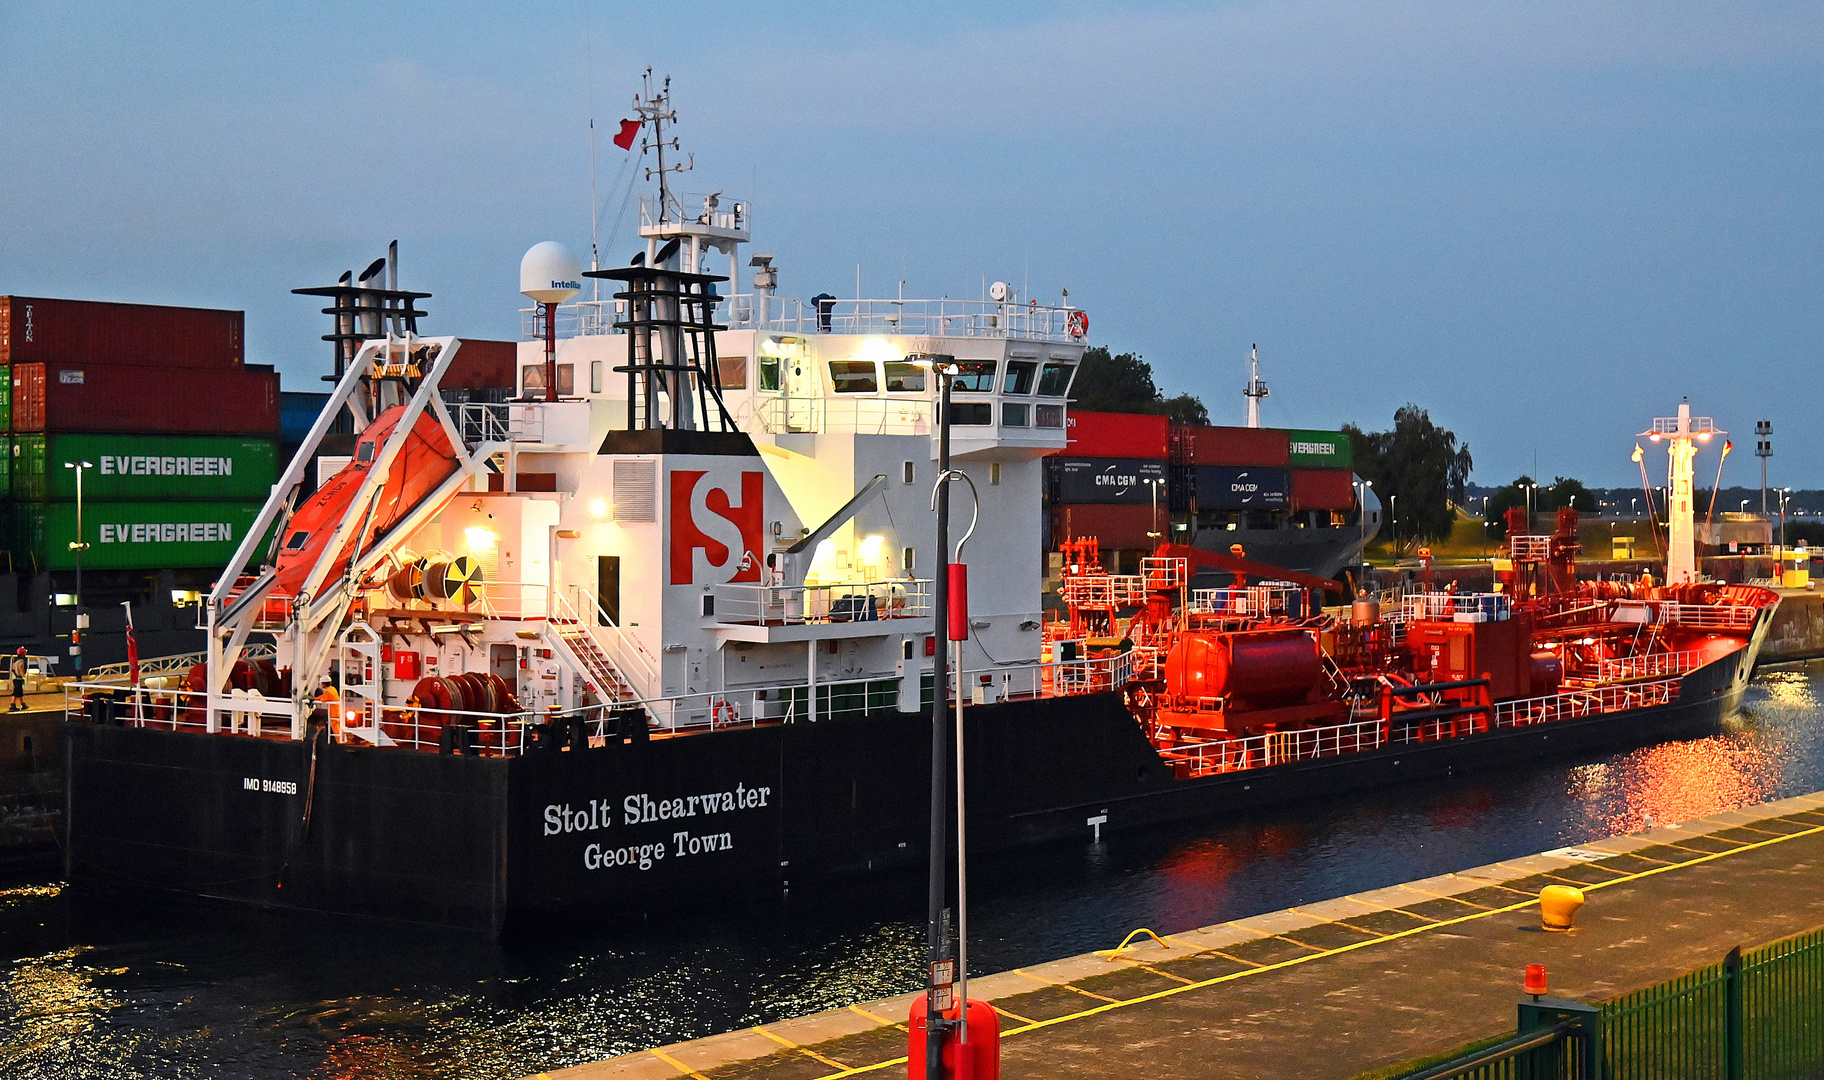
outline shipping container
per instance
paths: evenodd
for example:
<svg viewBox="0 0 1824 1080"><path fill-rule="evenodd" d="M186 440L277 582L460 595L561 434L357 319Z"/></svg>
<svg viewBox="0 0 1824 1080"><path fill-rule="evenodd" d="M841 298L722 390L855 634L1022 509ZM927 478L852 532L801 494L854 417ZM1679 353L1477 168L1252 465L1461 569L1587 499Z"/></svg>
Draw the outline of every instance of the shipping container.
<svg viewBox="0 0 1824 1080"><path fill-rule="evenodd" d="M298 444L302 442L328 402L330 394L323 393L282 391L280 395L281 416L279 438L283 443Z"/></svg>
<svg viewBox="0 0 1824 1080"><path fill-rule="evenodd" d="M1347 469L1353 466L1353 444L1344 432L1293 430L1288 432L1290 465L1296 468L1314 468Z"/></svg>
<svg viewBox="0 0 1824 1080"><path fill-rule="evenodd" d="M14 443L11 436L0 434L0 493L9 490L14 458Z"/></svg>
<svg viewBox="0 0 1824 1080"><path fill-rule="evenodd" d="M238 311L5 296L0 298L0 363L48 363L73 362L91 365L116 364L157 367L224 368L243 362L244 313Z"/></svg>
<svg viewBox="0 0 1824 1080"><path fill-rule="evenodd" d="M82 505L82 534L89 546L83 553L83 569L219 568L226 565L259 513L264 503L91 502L85 499ZM75 569L76 553L69 548L76 537L76 503L14 503L12 507L12 543L15 568L62 571Z"/></svg>
<svg viewBox="0 0 1824 1080"><path fill-rule="evenodd" d="M76 498L76 472L65 464L86 461L94 465L83 474L83 497L105 501L171 500L185 502L264 499L277 479L277 451L272 439L226 436L162 436L72 433L22 433L14 438L10 494L16 500L63 501Z"/></svg>
<svg viewBox="0 0 1824 1080"><path fill-rule="evenodd" d="M461 344L440 384L441 388L476 390L499 389L516 389L517 342L461 338Z"/></svg>
<svg viewBox="0 0 1824 1080"><path fill-rule="evenodd" d="M7 365L0 365L0 432L11 432L11 412L12 390L11 368Z"/></svg>
<svg viewBox="0 0 1824 1080"><path fill-rule="evenodd" d="M1169 516L1162 504L1155 518L1151 505L1055 505L1052 511L1051 532L1053 547L1064 539L1095 537L1103 550L1124 549L1151 549L1159 540L1148 533L1163 533L1170 529Z"/></svg>
<svg viewBox="0 0 1824 1080"><path fill-rule="evenodd" d="M1156 482L1159 505L1166 506L1170 501L1164 487L1167 466L1164 462L1134 459L1086 458L1059 458L1049 459L1051 498L1058 503L1079 504L1153 503Z"/></svg>
<svg viewBox="0 0 1824 1080"><path fill-rule="evenodd" d="M1235 427L1188 427L1173 429L1173 436L1180 446L1178 459L1199 465L1272 466L1283 467L1289 463L1289 441L1287 431L1277 429Z"/></svg>
<svg viewBox="0 0 1824 1080"><path fill-rule="evenodd" d="M1195 494L1199 510L1236 509L1286 509L1290 502L1290 473L1284 468L1241 467L1218 465L1202 465L1195 469Z"/></svg>
<svg viewBox="0 0 1824 1080"><path fill-rule="evenodd" d="M1119 458L1163 460L1168 457L1169 419L1162 416L1073 411L1066 418L1067 446L1060 454L1068 457Z"/></svg>
<svg viewBox="0 0 1824 1080"><path fill-rule="evenodd" d="M280 426L279 375L231 368L211 370L114 365L15 363L12 370L14 432L59 432L74 431L155 434L228 434L276 437Z"/></svg>
<svg viewBox="0 0 1824 1080"><path fill-rule="evenodd" d="M1351 509L1355 503L1354 475L1350 471L1333 469L1296 469L1291 472L1291 491L1294 508L1301 510L1328 510L1343 511Z"/></svg>

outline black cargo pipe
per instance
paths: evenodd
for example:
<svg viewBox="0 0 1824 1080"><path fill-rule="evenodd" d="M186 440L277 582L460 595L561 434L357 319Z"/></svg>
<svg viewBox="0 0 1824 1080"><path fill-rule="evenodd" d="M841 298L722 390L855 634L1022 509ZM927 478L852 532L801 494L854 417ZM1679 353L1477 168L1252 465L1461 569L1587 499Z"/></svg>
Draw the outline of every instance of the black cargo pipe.
<svg viewBox="0 0 1824 1080"><path fill-rule="evenodd" d="M1407 696L1420 695L1440 691L1489 686L1489 680L1485 678L1448 682L1417 684L1409 687L1391 686L1384 687L1385 692L1392 696Z"/></svg>
<svg viewBox="0 0 1824 1080"><path fill-rule="evenodd" d="M1388 721L1394 724L1412 724L1445 719L1472 713L1492 713L1492 706L1470 705L1445 709L1393 714Z"/></svg>

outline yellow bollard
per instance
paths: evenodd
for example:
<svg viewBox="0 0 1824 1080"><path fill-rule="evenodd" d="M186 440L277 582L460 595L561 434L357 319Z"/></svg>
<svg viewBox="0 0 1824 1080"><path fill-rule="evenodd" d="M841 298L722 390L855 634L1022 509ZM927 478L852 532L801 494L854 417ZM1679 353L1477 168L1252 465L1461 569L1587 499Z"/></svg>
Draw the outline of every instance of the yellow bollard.
<svg viewBox="0 0 1824 1080"><path fill-rule="evenodd" d="M1540 890L1539 899L1543 928L1549 931L1568 931L1573 929L1576 912L1586 902L1582 890L1560 885L1549 885Z"/></svg>

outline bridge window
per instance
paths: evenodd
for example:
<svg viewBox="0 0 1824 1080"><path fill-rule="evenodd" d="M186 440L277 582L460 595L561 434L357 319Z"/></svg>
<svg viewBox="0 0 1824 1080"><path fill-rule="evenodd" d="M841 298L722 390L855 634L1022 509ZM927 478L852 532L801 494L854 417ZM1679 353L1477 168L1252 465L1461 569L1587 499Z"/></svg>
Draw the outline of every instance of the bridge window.
<svg viewBox="0 0 1824 1080"><path fill-rule="evenodd" d="M780 360L776 357L761 357L758 363L758 389L765 391L778 391L780 387L779 371L780 367Z"/></svg>
<svg viewBox="0 0 1824 1080"><path fill-rule="evenodd" d="M1038 394L1048 396L1063 396L1069 388L1074 365L1062 363L1047 363L1044 367L1039 381Z"/></svg>
<svg viewBox="0 0 1824 1080"><path fill-rule="evenodd" d="M982 426L992 426L994 422L993 415L993 406L989 403L953 403L952 407L953 411L950 421L955 426L967 425ZM941 423L941 407L939 411Z"/></svg>
<svg viewBox="0 0 1824 1080"><path fill-rule="evenodd" d="M1007 426L1022 427L1029 426L1029 406L1025 404L1005 403L1003 407L1003 424Z"/></svg>
<svg viewBox="0 0 1824 1080"><path fill-rule="evenodd" d="M919 365L901 362L886 362L885 373L887 389L889 393L924 393L926 389L926 369Z"/></svg>
<svg viewBox="0 0 1824 1080"><path fill-rule="evenodd" d="M834 392L841 394L848 393L874 393L878 391L878 380L875 366L872 361L829 361L829 366Z"/></svg>
<svg viewBox="0 0 1824 1080"><path fill-rule="evenodd" d="M960 373L953 381L953 389L961 392L992 393L994 389L994 378L997 365L996 361L961 361L957 363Z"/></svg>
<svg viewBox="0 0 1824 1080"><path fill-rule="evenodd" d="M1065 419L1064 406L1041 404L1036 406L1036 426L1043 428L1063 428Z"/></svg>
<svg viewBox="0 0 1824 1080"><path fill-rule="evenodd" d="M1026 361L1009 361L1004 379L1003 392L1011 394L1030 394L1037 369L1037 363Z"/></svg>

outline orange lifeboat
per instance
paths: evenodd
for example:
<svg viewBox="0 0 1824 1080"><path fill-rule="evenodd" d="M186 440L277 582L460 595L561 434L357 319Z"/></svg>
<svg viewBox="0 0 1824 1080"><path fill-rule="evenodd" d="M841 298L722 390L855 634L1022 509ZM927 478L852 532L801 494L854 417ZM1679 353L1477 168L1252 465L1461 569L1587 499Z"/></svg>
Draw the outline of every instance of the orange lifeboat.
<svg viewBox="0 0 1824 1080"><path fill-rule="evenodd" d="M368 523L362 531L351 533L338 551L327 551L338 526L351 514L367 514L366 507L353 504L382 447L402 419L406 407L397 405L381 414L361 435L352 461L332 477L298 509L289 522L277 556L276 579L271 597L296 597L313 569L326 558L331 562L324 580L333 580L345 570L357 547L364 552L458 471L458 460L442 424L429 410L420 414L404 446L393 460Z"/></svg>

